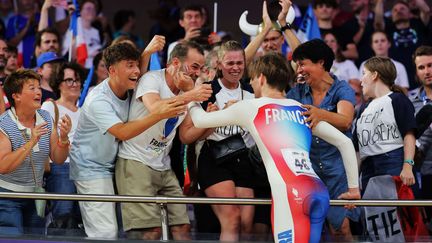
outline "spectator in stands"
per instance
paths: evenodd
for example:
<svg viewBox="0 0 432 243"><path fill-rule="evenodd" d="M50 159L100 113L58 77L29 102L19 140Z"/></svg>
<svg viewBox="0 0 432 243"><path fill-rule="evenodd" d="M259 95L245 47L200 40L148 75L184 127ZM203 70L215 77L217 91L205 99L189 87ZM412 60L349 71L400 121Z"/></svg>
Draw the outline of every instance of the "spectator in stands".
<svg viewBox="0 0 432 243"><path fill-rule="evenodd" d="M172 169L172 163L169 154L172 147L177 127L182 125L185 114L181 114L174 118L166 119L159 119L156 124L143 133L128 141L124 141L120 147L116 168L116 181L119 194L127 195L164 196L182 196L182 191L178 181ZM161 101L178 100L188 103L192 101L206 101L210 96L212 91L209 84L193 86L198 77L204 64L204 54L202 48L194 42L181 42L174 48L167 68L148 72L141 78L132 100L129 115L129 120L139 119L143 117L157 109ZM124 203L122 207L123 225L130 239L158 240L161 235L159 208L156 204L136 204ZM169 225L175 241L189 239L190 226L185 204L180 205L168 205ZM129 187L132 183L136 187Z"/></svg>
<svg viewBox="0 0 432 243"><path fill-rule="evenodd" d="M366 190L368 181L372 177L380 175L385 175L400 176L404 184L409 186L414 185L415 179L413 171L415 146L415 138L414 134L416 127L416 123L414 115L414 107L410 101L394 83L396 76L396 69L394 64L389 58L381 57L372 57L364 63L363 75L361 79L362 89L364 95L372 99L367 105L358 117L354 137L355 143L358 147L361 161L361 173L362 191Z"/></svg>
<svg viewBox="0 0 432 243"><path fill-rule="evenodd" d="M288 92L287 97L298 101L303 104L307 111L303 113L309 118L307 120L313 128L319 121L326 121L343 132L346 136L351 137L351 126L354 114L355 96L353 91L347 82L339 80L338 78L329 72L334 60L334 52L321 40L317 39L303 43L293 52L293 60L297 65L297 73L304 78L304 83L296 86ZM348 186L346 180L346 176L341 156L336 147L319 138L314 136L312 140L310 159L314 170L329 189L330 199L336 199L339 195L348 190ZM357 209L353 210L348 210L341 207L330 207L327 217L330 228L330 232L334 235L340 235L346 240L352 239L349 221L348 219L357 221L360 213Z"/></svg>
<svg viewBox="0 0 432 243"><path fill-rule="evenodd" d="M340 80L348 81L352 79L356 79L359 80L359 72L353 61L346 59L343 55L338 40L334 34L329 32L323 34L323 39L327 45L331 48L335 56L335 59L331 68L330 71L332 73Z"/></svg>
<svg viewBox="0 0 432 243"><path fill-rule="evenodd" d="M56 100L45 101L41 108L49 112L54 122L60 117L67 115L71 118L72 126L69 135L69 141L73 142L73 137L77 127L80 111L77 106L77 102L80 96L82 81L84 80L85 76L83 68L79 64L73 63L64 63L54 75L55 75L54 81L52 85L54 91L59 98ZM50 171L46 178L46 188L48 192L68 194L76 194L76 188L73 182L69 178L69 156L64 164L50 163ZM50 209L54 220L62 216L66 216L78 218L80 217L77 201L60 201L52 200ZM54 128L59 127L58 125L54 124Z"/></svg>
<svg viewBox="0 0 432 243"><path fill-rule="evenodd" d="M340 28L333 27L332 21L334 14L335 9L339 7L336 0L314 0L313 5L314 13L317 19L321 34L325 32L333 32L338 38L342 40L341 38L345 33L341 32ZM356 46L352 41L347 41L349 42L339 43L342 49L342 53L346 58L350 59L354 59L358 58L358 54Z"/></svg>
<svg viewBox="0 0 432 243"><path fill-rule="evenodd" d="M19 68L18 63L18 52L17 48L12 46L8 46L8 52L7 50L8 56L7 61L5 69L5 74L8 75L9 75L14 72Z"/></svg>
<svg viewBox="0 0 432 243"><path fill-rule="evenodd" d="M98 5L96 0L84 0L80 2L80 16L78 22L82 27L84 38L84 42L86 43L87 53L87 58L84 66L87 68L91 68L93 59L102 49L102 43L100 37L100 33L98 29L92 27L92 22L97 18L96 13ZM67 33L63 40L63 49L62 53L66 54L69 50L71 38L71 32L67 32Z"/></svg>
<svg viewBox="0 0 432 243"><path fill-rule="evenodd" d="M289 9L292 5L291 1L287 0L283 0L279 2L273 1L269 7L270 7L274 15L277 13L277 22L271 20L267 8L266 2L263 3L263 8L262 13L264 26L261 30L259 34L253 39L245 49L246 61L246 66L250 63L257 54L257 49L261 46L262 54L266 54L272 52L283 53L282 47L286 36L286 41L287 41L292 52L300 43L291 24L286 22L286 17L288 13Z"/></svg>
<svg viewBox="0 0 432 243"><path fill-rule="evenodd" d="M0 85L3 85L7 75L5 71L6 71L6 66L8 58L8 48L7 44L5 40L0 38Z"/></svg>
<svg viewBox="0 0 432 243"><path fill-rule="evenodd" d="M1 1L0 2L0 17L6 26L9 20L14 14L13 9L13 5L12 0L3 0Z"/></svg>
<svg viewBox="0 0 432 243"><path fill-rule="evenodd" d="M388 56L400 62L405 66L408 76L409 84L409 88L413 89L419 86L414 77L415 71L414 66L410 57L411 57L417 47L425 43L427 31L426 27L429 23L430 17L430 8L424 0L418 0L418 5L421 11L420 14L421 18L419 19L410 17L412 16L408 5L405 1L401 0L396 1L392 7L391 19L384 19L383 12L383 5L384 0L377 0L377 8L375 8L375 28L378 30L382 30L386 32L388 36L392 37L391 42L392 47Z"/></svg>
<svg viewBox="0 0 432 243"><path fill-rule="evenodd" d="M140 50L144 49L144 42L141 37L132 33L135 27L136 20L135 16L135 12L132 10L118 10L114 16L114 28L115 30L114 35L114 39L120 36L126 36L130 38L135 44L139 50Z"/></svg>
<svg viewBox="0 0 432 243"><path fill-rule="evenodd" d="M69 150L68 134L71 128L71 119L67 116L60 117L60 134L53 128L52 119L47 111L41 110L41 93L39 85L39 75L32 70L19 70L9 76L4 85L5 92L12 107L0 117L0 142L1 146L0 155L0 190L4 192L34 192L41 188L45 163L49 158L58 163L63 163L67 157ZM1 224L0 231L2 235L22 235L23 233L44 234L44 220L36 213L35 200L29 199L0 199L0 212Z"/></svg>
<svg viewBox="0 0 432 243"><path fill-rule="evenodd" d="M225 163L218 163L212 153L212 144L220 142L229 137L238 136L245 141L246 146L251 147L255 144L249 132L238 126L223 126L213 130L203 129L191 136L189 127L180 130L180 136L183 142L187 144L194 142L199 139L206 139L200 152L198 160L198 180L200 187L208 197L254 198L253 185L253 172L247 154L240 154ZM204 108L213 110L212 106L216 105L218 109L223 109L231 105L240 100L254 98L249 86L241 81L245 70L245 54L243 49L239 43L235 41L229 41L222 44L219 50L218 59L218 78L212 81L213 94L208 101L203 103ZM254 207L248 205L244 206L232 205L212 205L213 210L219 220L221 227L220 241L238 241L241 236L245 237L252 232L253 217ZM192 122L190 126L194 127Z"/></svg>
<svg viewBox="0 0 432 243"><path fill-rule="evenodd" d="M110 76L94 89L87 97L82 108L70 155L70 177L75 183L78 194L114 194L113 176L114 168L114 163L117 153L119 141L123 141L133 138L155 124L160 117L166 118L174 116L185 109L181 102L176 101L162 102L148 115L140 119L127 122L128 118L130 98L127 91L135 88L140 73L139 68L139 52L129 44L123 43L106 48L104 52L104 58ZM116 238L118 229L114 203L90 202L79 202L80 208L86 233L90 237Z"/></svg>
<svg viewBox="0 0 432 243"><path fill-rule="evenodd" d="M180 26L184 28L185 34L183 41L188 41L192 40L197 42L200 44L207 46L221 41L220 37L216 34L212 33L211 34L209 29L203 29L202 27L203 23L201 8L199 5L191 5L185 7L181 9L180 18L179 22ZM168 48L168 56L169 56L174 47L178 44L180 40L170 44Z"/></svg>
<svg viewBox="0 0 432 243"><path fill-rule="evenodd" d="M410 97L412 103L413 103L416 113L425 105L432 105L432 46L419 46L414 53L413 58L416 68L416 76L421 85ZM432 141L432 129L430 128L423 133L425 134L418 139L419 149L424 152L425 156L423 164L420 171L421 173L421 195L422 199L428 200L432 199L432 150L429 148ZM428 207L425 207L427 215L428 223L432 218L432 208Z"/></svg>
<svg viewBox="0 0 432 243"><path fill-rule="evenodd" d="M56 54L55 52L45 52L40 55L37 60L37 71L41 76L41 84L40 84L42 92L42 102L44 102L48 99L52 99L56 100L57 98L55 93L52 88L50 83L52 78L53 73L58 67L60 63L64 61L64 59Z"/></svg>
<svg viewBox="0 0 432 243"><path fill-rule="evenodd" d="M371 39L371 46L375 54L375 56L384 57L389 57L389 51L391 47L391 43L390 40L385 32L381 31L377 31L372 34ZM394 81L396 85L406 89L409 89L409 84L407 72L404 65L401 63L392 59L389 59L392 61L396 68L397 72L397 76L395 81ZM360 66L360 70L363 70L364 65L364 61Z"/></svg>
<svg viewBox="0 0 432 243"><path fill-rule="evenodd" d="M31 55L33 54L34 50L35 37L40 16L36 1L34 0L18 0L18 13L10 18L7 24L7 28L6 37L10 45L17 46L22 43L23 66L26 68L31 68Z"/></svg>
<svg viewBox="0 0 432 243"><path fill-rule="evenodd" d="M35 44L35 49L34 54L32 57L32 61L31 66L33 67L37 66L37 59L42 53L49 52L54 52L58 55L60 55L61 51L60 44L60 36L56 29L52 28L46 28L36 33Z"/></svg>
<svg viewBox="0 0 432 243"><path fill-rule="evenodd" d="M100 53L96 55L93 61L93 67L95 68L94 75L92 83L92 86L95 86L99 84L108 77L108 71L104 61L102 53Z"/></svg>
<svg viewBox="0 0 432 243"><path fill-rule="evenodd" d="M357 46L358 56L355 61L356 65L360 65L360 63L373 56L373 52L370 46L370 37L374 29L373 21L374 21L369 0L350 0L349 2L350 10L354 13L352 13L351 17L344 21L339 23L340 27L340 32L343 35L338 36L338 40L340 40L340 43L353 43ZM333 23L335 23L335 19L333 19Z"/></svg>

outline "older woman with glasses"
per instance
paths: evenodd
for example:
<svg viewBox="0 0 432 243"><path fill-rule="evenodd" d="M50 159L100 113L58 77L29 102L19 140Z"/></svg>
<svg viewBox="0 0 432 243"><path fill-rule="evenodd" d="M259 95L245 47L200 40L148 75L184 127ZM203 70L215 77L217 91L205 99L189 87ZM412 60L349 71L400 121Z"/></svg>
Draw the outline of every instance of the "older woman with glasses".
<svg viewBox="0 0 432 243"><path fill-rule="evenodd" d="M61 117L59 121L59 133L53 127L52 119L47 111L41 109L41 100L42 94L40 86L40 76L32 70L20 70L9 75L4 84L4 89L11 106L9 110L0 116L0 192L40 192L42 188L42 182L45 161L50 158L57 163L62 164L69 154L69 143L68 134L71 128L71 119L66 115ZM24 233L43 234L45 224L41 217L44 212L43 205L32 199L0 199L0 235L20 235ZM35 206L42 205L42 207Z"/></svg>
<svg viewBox="0 0 432 243"><path fill-rule="evenodd" d="M84 76L84 71L81 66L75 63L64 63L55 74L55 81L51 85L58 98L56 101L50 100L43 103L42 108L43 109L48 111L55 122L62 116L67 115L71 118L72 124L72 128L69 134L69 140L72 141L77 125L80 114L80 111L76 105L80 95L82 80ZM47 191L55 193L66 193L73 194L77 192L74 184L69 178L69 158L67 158L64 164L50 163L50 172L47 177L46 186ZM67 215L75 217L79 216L79 209L77 203L73 201L52 201L52 215L54 219Z"/></svg>

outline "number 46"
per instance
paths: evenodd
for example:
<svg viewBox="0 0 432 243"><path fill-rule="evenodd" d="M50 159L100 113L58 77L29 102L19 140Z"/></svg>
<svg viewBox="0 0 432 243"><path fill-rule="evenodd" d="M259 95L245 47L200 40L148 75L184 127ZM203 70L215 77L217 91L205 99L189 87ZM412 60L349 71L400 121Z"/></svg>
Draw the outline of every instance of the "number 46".
<svg viewBox="0 0 432 243"><path fill-rule="evenodd" d="M300 170L303 170L303 168L306 170L310 170L310 168L307 164L305 159L300 159L302 160L296 159L295 160L295 166L300 167Z"/></svg>

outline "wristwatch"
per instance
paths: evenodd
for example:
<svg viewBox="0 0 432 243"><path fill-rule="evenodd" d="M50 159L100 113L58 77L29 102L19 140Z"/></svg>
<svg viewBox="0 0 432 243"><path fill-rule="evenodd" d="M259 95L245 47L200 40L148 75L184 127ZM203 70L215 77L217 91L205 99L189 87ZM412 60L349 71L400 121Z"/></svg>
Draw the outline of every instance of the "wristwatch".
<svg viewBox="0 0 432 243"><path fill-rule="evenodd" d="M414 160L410 159L406 159L405 158L404 163L408 163L409 165L414 166L415 163Z"/></svg>
<svg viewBox="0 0 432 243"><path fill-rule="evenodd" d="M280 30L283 32L288 29L291 29L292 27L292 25L288 23L286 23L286 25L281 27Z"/></svg>

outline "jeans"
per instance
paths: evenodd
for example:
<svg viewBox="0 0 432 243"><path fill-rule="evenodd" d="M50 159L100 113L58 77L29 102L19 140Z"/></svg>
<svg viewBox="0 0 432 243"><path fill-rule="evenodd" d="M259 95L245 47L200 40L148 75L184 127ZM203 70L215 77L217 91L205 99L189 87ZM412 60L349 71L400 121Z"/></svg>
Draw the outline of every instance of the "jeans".
<svg viewBox="0 0 432 243"><path fill-rule="evenodd" d="M61 165L51 163L51 170L49 174L46 178L46 191L53 193L72 194L76 194L76 188L73 182L69 178L69 163L65 163ZM51 211L54 219L62 215L71 214L75 216L79 216L79 209L78 205L76 201L63 201L51 200Z"/></svg>
<svg viewBox="0 0 432 243"><path fill-rule="evenodd" d="M36 212L35 201L30 199L0 199L0 235L8 235L17 236L25 234L38 234L42 235L46 231L44 230L45 224L44 219L38 216ZM12 192L12 191L5 189L0 187L0 192Z"/></svg>
<svg viewBox="0 0 432 243"><path fill-rule="evenodd" d="M360 171L361 171L362 194L363 194L367 186L369 179L375 176L384 175L399 176L402 170L404 162L404 152L403 147L381 154L367 157L362 163ZM418 197L419 193L419 188L417 178L415 184L411 188L416 198ZM416 173L413 167L414 176Z"/></svg>

